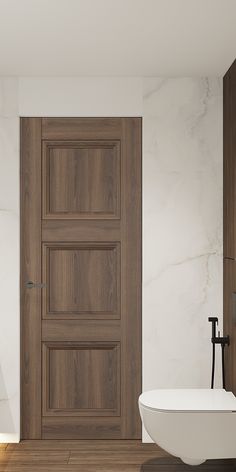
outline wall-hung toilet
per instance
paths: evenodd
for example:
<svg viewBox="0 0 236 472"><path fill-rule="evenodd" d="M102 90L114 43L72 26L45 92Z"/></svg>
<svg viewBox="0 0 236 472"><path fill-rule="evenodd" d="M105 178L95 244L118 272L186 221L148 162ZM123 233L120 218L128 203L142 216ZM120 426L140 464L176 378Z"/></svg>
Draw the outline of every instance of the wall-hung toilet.
<svg viewBox="0 0 236 472"><path fill-rule="evenodd" d="M202 463L208 459L236 458L236 398L233 394L222 389L217 389L213 390L207 389L164 389L160 390L155 390L143 393L139 398L139 407L142 420L146 430L154 442L171 454L181 458L183 462L192 465L197 465Z"/></svg>

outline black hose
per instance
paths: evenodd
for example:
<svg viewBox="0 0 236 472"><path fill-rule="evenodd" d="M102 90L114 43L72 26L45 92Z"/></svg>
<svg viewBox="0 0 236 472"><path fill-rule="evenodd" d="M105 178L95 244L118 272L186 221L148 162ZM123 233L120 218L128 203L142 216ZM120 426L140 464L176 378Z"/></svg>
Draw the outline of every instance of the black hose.
<svg viewBox="0 0 236 472"><path fill-rule="evenodd" d="M212 368L211 385L211 389L214 389L214 383L215 367L215 345L213 342L212 347Z"/></svg>
<svg viewBox="0 0 236 472"><path fill-rule="evenodd" d="M223 389L225 389L225 369L224 354L224 350L225 344L223 343L221 344L222 352L222 381Z"/></svg>

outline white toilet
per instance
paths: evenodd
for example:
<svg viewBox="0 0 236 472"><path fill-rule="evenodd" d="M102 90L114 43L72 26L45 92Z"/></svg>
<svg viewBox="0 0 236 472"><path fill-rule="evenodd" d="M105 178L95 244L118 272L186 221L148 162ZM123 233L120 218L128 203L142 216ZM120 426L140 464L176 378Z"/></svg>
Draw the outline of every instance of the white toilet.
<svg viewBox="0 0 236 472"><path fill-rule="evenodd" d="M139 407L142 420L146 430L155 443L168 452L173 455L181 458L184 463L191 465L198 465L204 462L208 459L217 459L236 458L236 398L233 394L222 389L217 389L213 390L207 389L164 389L145 392L139 398Z"/></svg>

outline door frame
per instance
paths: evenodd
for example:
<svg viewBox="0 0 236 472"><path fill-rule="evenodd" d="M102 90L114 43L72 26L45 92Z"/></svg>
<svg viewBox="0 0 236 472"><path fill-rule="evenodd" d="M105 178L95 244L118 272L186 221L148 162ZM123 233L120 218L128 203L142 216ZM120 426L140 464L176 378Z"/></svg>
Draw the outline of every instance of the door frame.
<svg viewBox="0 0 236 472"><path fill-rule="evenodd" d="M42 204L41 184L42 166L42 151L41 147L42 135L42 121L47 118L29 117L21 117L20 122L20 290L21 296L20 301L21 337L21 374L20 378L21 390L21 438L42 439L41 422L42 403L41 392L42 368L41 363L41 344L42 340L41 327L41 290L26 289L25 285L26 281L41 282L41 260L41 226ZM131 134L128 122L129 118L117 118L122 121L123 132L127 139L124 152L133 154L138 153L138 161L140 165L138 172L139 189L138 204L133 210L136 223L136 240L134 244L138 257L137 265L138 269L136 280L135 294L138 317L133 339L125 341L131 343L135 353L135 343L139 340L140 351L135 355L134 366L126 366L126 370L140 368L140 391L142 383L142 118L136 118L132 120L139 120L138 126L140 131L139 142L135 143L135 136ZM116 118L95 118L91 117L84 120L104 120L109 119L116 120ZM132 427L127 418L127 431L131 431ZM133 251L131 247L126 249L126 254L129 259L129 252ZM33 264L30 253L35 254ZM135 192L131 184L130 194ZM132 326L132 319L126 324ZM68 116L62 120L72 120ZM35 411L35 405L37 405L37 415ZM27 422L22 420L27 417ZM131 195L127 196L131 201ZM73 119L84 119L79 117Z"/></svg>
<svg viewBox="0 0 236 472"><path fill-rule="evenodd" d="M41 281L41 213L42 203L37 194L41 195L41 175L41 118L20 118L20 330L21 336L20 349L21 363L20 386L21 400L20 417L21 429L20 438L31 437L35 439L41 439L41 412L42 408L41 391L41 290L25 289L25 281ZM28 257L28 252L36 255L32 264ZM38 416L35 413L35 405L37 405ZM34 237L30 237L33 231ZM22 419L27 418L27 422Z"/></svg>

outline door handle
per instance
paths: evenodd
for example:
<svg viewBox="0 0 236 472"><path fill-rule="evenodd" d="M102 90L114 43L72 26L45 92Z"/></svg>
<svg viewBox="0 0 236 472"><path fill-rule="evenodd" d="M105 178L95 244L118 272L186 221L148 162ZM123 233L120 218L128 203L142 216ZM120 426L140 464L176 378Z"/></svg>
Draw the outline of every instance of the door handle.
<svg viewBox="0 0 236 472"><path fill-rule="evenodd" d="M25 287L29 289L36 288L42 288L46 287L46 284L44 283L35 283L31 281L28 281L24 284L27 286Z"/></svg>

